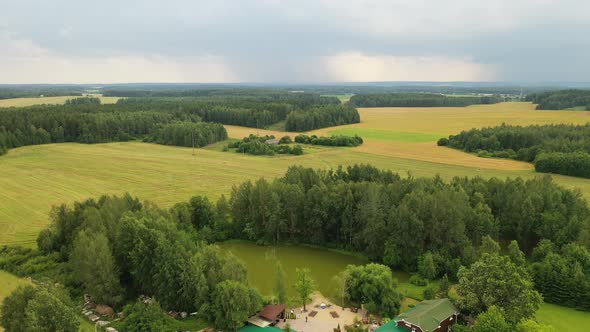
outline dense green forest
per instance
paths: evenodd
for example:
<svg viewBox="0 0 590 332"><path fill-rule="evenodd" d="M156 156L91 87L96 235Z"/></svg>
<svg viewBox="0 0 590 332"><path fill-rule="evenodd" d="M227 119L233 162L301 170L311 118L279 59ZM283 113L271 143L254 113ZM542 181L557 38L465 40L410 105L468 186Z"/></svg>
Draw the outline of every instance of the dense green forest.
<svg viewBox="0 0 590 332"><path fill-rule="evenodd" d="M302 132L327 127L356 123L360 123L360 116L356 108L348 105L328 105L330 106L315 107L305 110L294 111L288 114L286 118L285 129L288 131Z"/></svg>
<svg viewBox="0 0 590 332"><path fill-rule="evenodd" d="M581 107L583 109L590 110L590 90L569 89L567 90L559 90L535 93L527 95L526 100L538 105L536 109L543 110L558 110Z"/></svg>
<svg viewBox="0 0 590 332"><path fill-rule="evenodd" d="M478 104L491 104L503 101L503 98L496 96L446 96L442 94L420 93L372 93L368 94L359 94L351 97L349 103L357 107L460 107Z"/></svg>
<svg viewBox="0 0 590 332"><path fill-rule="evenodd" d="M170 144L176 142L183 146L187 146L189 131L183 130L188 137L180 137L180 125L170 126L165 130L160 130L162 126L175 122L197 122L202 121L262 128L286 119L290 113L304 114L305 119L311 119L314 127L327 126L349 122L348 115L352 112L358 117L356 110L339 105L338 99L311 94L283 94L276 98L265 94L250 96L187 98L129 98L120 100L115 105L100 105L99 98L73 98L64 105L41 105L19 108L0 108L0 155L9 149L27 145L67 142L96 143L137 139L144 139L155 142L166 141ZM200 142L212 143L227 136L217 127L201 125L192 128L201 130ZM170 135L177 135L173 139ZM152 137L155 133L158 137Z"/></svg>
<svg viewBox="0 0 590 332"><path fill-rule="evenodd" d="M162 125L180 121L197 122L201 120L197 115L180 112L173 112L124 110L115 105L65 105L55 106L43 105L24 108L12 108L0 110L0 154L4 153L9 149L29 145L66 142L97 143L116 141L127 141L131 139L141 139L155 133ZM202 133L208 136L210 133Z"/></svg>
<svg viewBox="0 0 590 332"><path fill-rule="evenodd" d="M390 267L418 273L421 277L433 280L442 277L441 289L434 292L444 295L448 292L448 279L458 281L459 306L466 312L483 317L498 305L507 322L514 325L532 317L542 301L534 286L549 301L590 311L590 210L580 193L558 187L547 177L532 180L508 179L456 178L447 183L438 177L430 178L404 177L366 165L355 165L345 169L315 170L293 165L283 177L270 181L261 179L234 187L229 197L222 196L214 204L200 195L167 210L127 195L120 197L103 197L55 207L51 213L51 226L38 235L38 250L12 246L0 248L0 268L16 274L63 285L71 297L80 298L83 293L92 294L95 301L119 308L124 305L129 316L122 324L132 324L137 315L149 309L151 319L165 326L160 330L174 330L160 309L194 312L220 329L234 330L262 305L277 299L264 298L248 285L245 268L236 258L210 244L228 239L246 239L263 243L302 243L342 249L365 254L372 260ZM362 301L373 311L391 318L398 312L401 298L389 269L378 263L359 267L351 267L341 276L346 282L345 292L351 300ZM155 297L154 308L133 302L141 294ZM304 286L297 281L294 288L310 291L313 285ZM47 289L49 299L60 298ZM296 273L307 278L308 271L303 270ZM230 297L237 305L225 306ZM20 296L32 290L21 290L14 296ZM511 243L504 250L498 243ZM485 294L485 301L473 294Z"/></svg>
<svg viewBox="0 0 590 332"><path fill-rule="evenodd" d="M96 105L101 104L101 102L100 98L94 97L80 97L78 98L74 98L66 100L65 105Z"/></svg>
<svg viewBox="0 0 590 332"><path fill-rule="evenodd" d="M196 122L176 122L163 125L145 139L147 141L165 145L169 145L191 147L202 147L228 138L226 129L222 125L217 123Z"/></svg>
<svg viewBox="0 0 590 332"><path fill-rule="evenodd" d="M320 136L312 135L310 136L302 134L295 136L295 143L327 146L346 146L351 147L358 146L363 144L363 140L359 135L351 136L340 135L330 136Z"/></svg>
<svg viewBox="0 0 590 332"><path fill-rule="evenodd" d="M239 141L232 142L227 145L227 149L236 149L235 152L240 153L245 153L255 155L269 155L282 154L303 155L303 150L300 145L291 146L287 145L292 142L288 136L282 137L278 144L271 144L265 143L269 140L274 140L275 136L271 135L259 136L251 134Z"/></svg>
<svg viewBox="0 0 590 332"><path fill-rule="evenodd" d="M443 138L438 141L439 145L448 146L470 152L476 152L484 157L495 157L515 159L534 163L537 171L541 172L554 173L582 177L590 177L590 124L582 125L536 125L523 127L504 124L500 126L464 131L457 135L452 135L448 138Z"/></svg>
<svg viewBox="0 0 590 332"><path fill-rule="evenodd" d="M284 177L271 181L261 179L234 187L228 202L225 198L213 205L205 198L200 198L202 215L196 224L197 229L212 242L233 238L246 239L265 244L291 242L338 248L366 254L371 260L410 272L420 270L420 263L428 256L432 261L433 271L428 278L439 278L446 275L454 281L461 266L469 266L479 259L487 239L495 239L503 243L515 240L518 249L529 255L550 242L555 249L554 254L559 255L569 247L575 248L584 259L576 270L578 277L576 282L562 285L560 296L567 296L569 301L559 302L590 310L590 255L587 248L590 243L590 211L586 202L579 193L559 187L546 177L525 181L519 178L506 180L474 178L456 178L447 183L440 178L403 178L389 171L381 171L370 166L357 165L346 169L320 171L292 166ZM538 289L543 291L541 275L534 273L534 280L539 283ZM558 274L568 271L554 271Z"/></svg>
<svg viewBox="0 0 590 332"><path fill-rule="evenodd" d="M73 86L47 85L2 85L0 88L0 99L4 99L28 97L38 97L43 96L47 97L56 96L81 96L85 90L85 87L72 85Z"/></svg>
<svg viewBox="0 0 590 332"><path fill-rule="evenodd" d="M39 252L17 247L4 247L0 252L0 267L20 275L28 275L42 280L48 278L65 286L74 298L80 298L83 293L92 294L94 301L120 308L123 304L135 301L139 295L144 294L155 297L162 307L171 310L193 312L198 310L200 317L216 324L218 328L234 330L232 324L241 324L262 305L262 298L258 292L248 286L245 268L235 257L205 243L193 225L201 213L198 200L170 210L160 209L149 203L143 204L133 197L127 195L122 197L103 197L80 202L71 207L62 205L53 209L51 227L41 233L38 240ZM231 310L237 320L216 321L218 315L227 316L225 310ZM223 308L228 295L237 297L233 308ZM175 330L170 326L165 326L164 331ZM156 313L160 316L166 315L158 309Z"/></svg>
<svg viewBox="0 0 590 332"><path fill-rule="evenodd" d="M341 105L338 99L334 97L324 97L314 94L293 93L276 95L258 94L244 96L238 95L209 96L198 98L189 97L185 98L131 98L120 100L117 104L124 105L132 105L136 107L153 108L171 110L180 110L199 115L204 121L258 128L264 128L281 121L286 120L286 130L303 131L344 124L355 123L361 121L355 108Z"/></svg>

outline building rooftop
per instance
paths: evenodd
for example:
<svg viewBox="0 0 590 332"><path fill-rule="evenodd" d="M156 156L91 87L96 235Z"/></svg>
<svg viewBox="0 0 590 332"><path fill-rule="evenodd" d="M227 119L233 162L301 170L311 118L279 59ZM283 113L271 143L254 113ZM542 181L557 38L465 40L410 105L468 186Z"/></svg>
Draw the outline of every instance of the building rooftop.
<svg viewBox="0 0 590 332"><path fill-rule="evenodd" d="M268 320L272 322L279 318L280 314L285 311L285 305L268 305L264 307L262 311L258 313L258 316Z"/></svg>
<svg viewBox="0 0 590 332"><path fill-rule="evenodd" d="M398 321L404 321L420 327L425 332L430 332L437 328L440 324L443 321L454 314L458 313L458 309L453 305L449 299L445 298L446 299L431 300L423 301L410 310L398 316L395 320Z"/></svg>
<svg viewBox="0 0 590 332"><path fill-rule="evenodd" d="M253 325L247 325L238 330L238 332L283 332L282 330L276 327L269 326L267 327L260 327ZM294 332L293 330L290 331Z"/></svg>
<svg viewBox="0 0 590 332"><path fill-rule="evenodd" d="M423 301L416 305L416 306L401 314L389 322L376 329L375 332L408 332L408 330L396 325L398 321L404 321L420 327L425 332L430 332L437 328L440 323L452 315L458 312L457 308L453 305L449 299L445 298L446 299L431 300Z"/></svg>

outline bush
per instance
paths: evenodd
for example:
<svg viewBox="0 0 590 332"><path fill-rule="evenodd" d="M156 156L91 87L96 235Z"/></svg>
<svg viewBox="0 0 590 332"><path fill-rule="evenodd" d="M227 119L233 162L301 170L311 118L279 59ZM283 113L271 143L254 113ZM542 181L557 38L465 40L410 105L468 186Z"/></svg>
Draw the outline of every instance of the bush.
<svg viewBox="0 0 590 332"><path fill-rule="evenodd" d="M423 296L425 300L429 300L434 298L436 294L436 289L431 285L430 284L423 292Z"/></svg>
<svg viewBox="0 0 590 332"><path fill-rule="evenodd" d="M420 276L416 274L410 277L409 282L414 285L419 286L426 286L428 283L428 281Z"/></svg>
<svg viewBox="0 0 590 332"><path fill-rule="evenodd" d="M487 151L485 150L480 150L479 152L478 150L477 156L483 158L489 158L493 156Z"/></svg>
<svg viewBox="0 0 590 332"><path fill-rule="evenodd" d="M297 145L291 149L291 154L296 155L301 155L303 154L303 150L301 146L299 145Z"/></svg>
<svg viewBox="0 0 590 332"><path fill-rule="evenodd" d="M327 137L323 136L319 136L314 135L310 136L304 135L303 134L295 137L295 141L296 143L316 145L327 146L343 146L354 147L363 144L363 140L359 135L349 136L339 135Z"/></svg>
<svg viewBox="0 0 590 332"><path fill-rule="evenodd" d="M289 144L293 143L293 142L290 136L284 136L279 140L279 144Z"/></svg>
<svg viewBox="0 0 590 332"><path fill-rule="evenodd" d="M450 139L442 137L444 138L440 138L437 142L437 145L440 146L448 146L449 142L449 140Z"/></svg>
<svg viewBox="0 0 590 332"><path fill-rule="evenodd" d="M265 143L268 139L274 139L275 137L271 135L259 136L251 134L250 136L244 138L240 141L233 142L228 145L228 148L235 148L237 153L246 153L254 155L268 155L283 154L302 155L304 150L299 146L291 147L285 144L274 145Z"/></svg>

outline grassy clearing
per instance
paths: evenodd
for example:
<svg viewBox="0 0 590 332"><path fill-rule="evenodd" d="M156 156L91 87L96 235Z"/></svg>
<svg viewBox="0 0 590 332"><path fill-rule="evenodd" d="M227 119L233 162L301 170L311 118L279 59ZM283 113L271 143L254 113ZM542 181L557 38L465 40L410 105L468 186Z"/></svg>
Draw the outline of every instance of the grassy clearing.
<svg viewBox="0 0 590 332"><path fill-rule="evenodd" d="M551 325L555 328L556 331L563 332L572 332L587 331L590 327L590 313L552 304L544 303L537 313L537 320L540 322Z"/></svg>
<svg viewBox="0 0 590 332"><path fill-rule="evenodd" d="M69 99L75 98L79 98L81 96L59 96L55 97L32 97L22 98L0 99L0 107L21 107L44 104L63 104ZM90 94L90 96L97 97L101 99L101 103L105 104L109 104L116 103L119 97L105 97L99 94Z"/></svg>

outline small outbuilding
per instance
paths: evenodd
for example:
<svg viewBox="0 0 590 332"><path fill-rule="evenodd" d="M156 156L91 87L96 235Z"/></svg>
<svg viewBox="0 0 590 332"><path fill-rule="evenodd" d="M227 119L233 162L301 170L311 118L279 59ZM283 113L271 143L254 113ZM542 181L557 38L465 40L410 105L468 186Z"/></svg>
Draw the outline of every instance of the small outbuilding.
<svg viewBox="0 0 590 332"><path fill-rule="evenodd" d="M285 305L267 305L256 315L249 318L248 323L258 327L263 328L274 325L280 321L280 320L285 318L285 312L286 308Z"/></svg>
<svg viewBox="0 0 590 332"><path fill-rule="evenodd" d="M450 327L456 323L459 312L457 308L453 305L449 299L445 298L446 299L429 300L421 302L415 306L386 324L376 329L375 332L404 332L408 331L415 332L448 332Z"/></svg>
<svg viewBox="0 0 590 332"><path fill-rule="evenodd" d="M273 139L269 139L265 141L265 144L272 145L278 145L279 143L279 139L275 139L277 138Z"/></svg>

